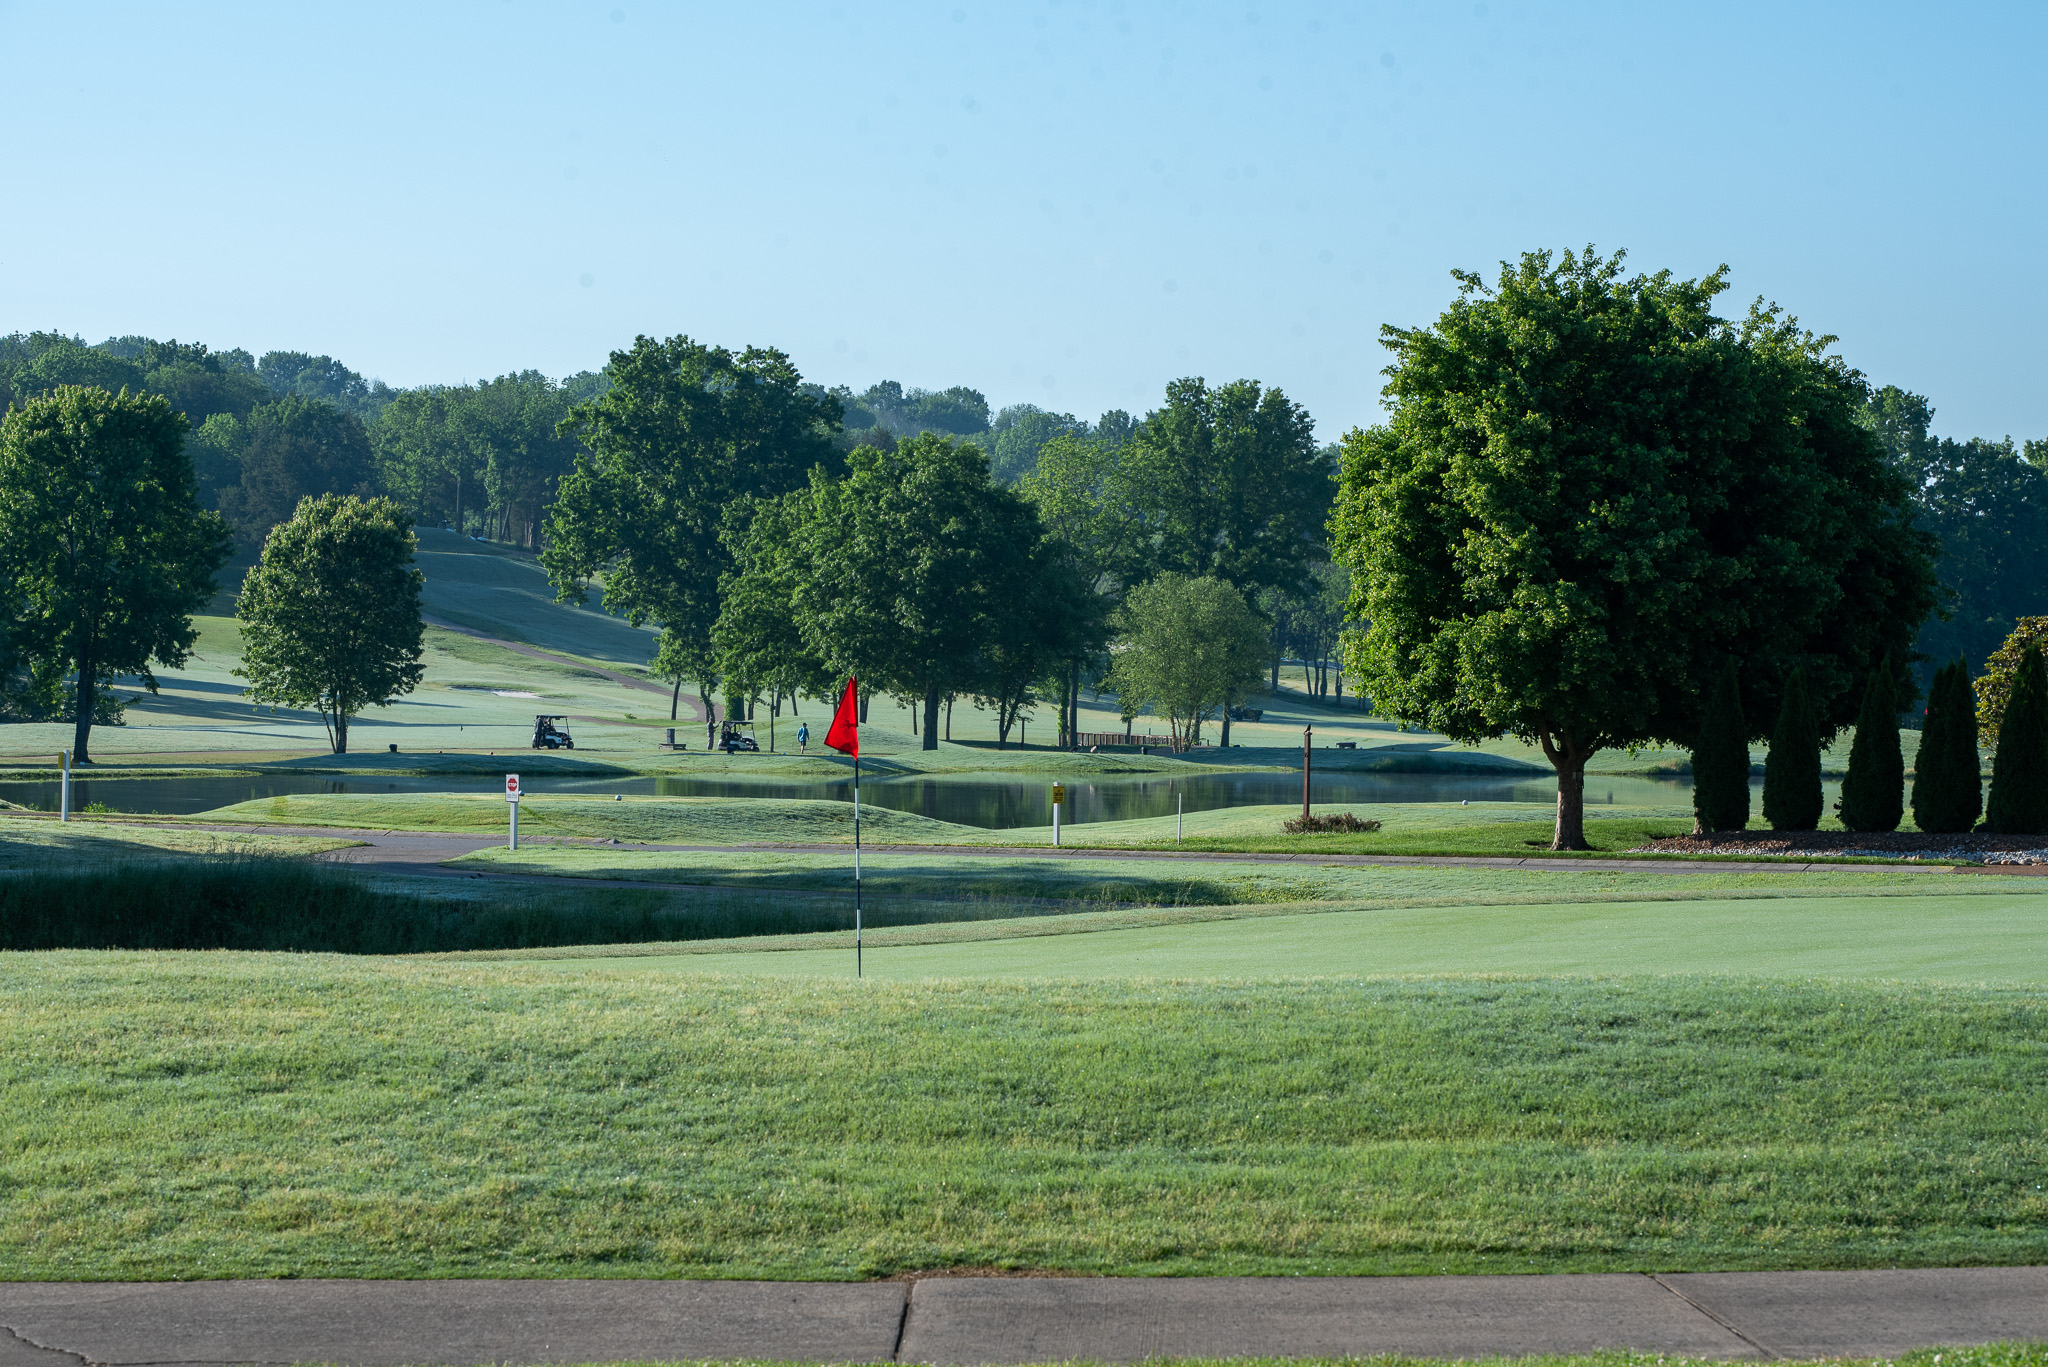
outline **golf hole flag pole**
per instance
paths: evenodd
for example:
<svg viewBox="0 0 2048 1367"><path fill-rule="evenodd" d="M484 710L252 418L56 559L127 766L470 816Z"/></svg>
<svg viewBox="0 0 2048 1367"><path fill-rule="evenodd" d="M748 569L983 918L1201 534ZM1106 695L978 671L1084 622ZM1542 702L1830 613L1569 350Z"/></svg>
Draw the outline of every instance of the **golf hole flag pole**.
<svg viewBox="0 0 2048 1367"><path fill-rule="evenodd" d="M849 677L825 738L826 745L852 757L854 761L854 906L856 926L856 977L862 976L862 925L861 902L858 708L858 678Z"/></svg>

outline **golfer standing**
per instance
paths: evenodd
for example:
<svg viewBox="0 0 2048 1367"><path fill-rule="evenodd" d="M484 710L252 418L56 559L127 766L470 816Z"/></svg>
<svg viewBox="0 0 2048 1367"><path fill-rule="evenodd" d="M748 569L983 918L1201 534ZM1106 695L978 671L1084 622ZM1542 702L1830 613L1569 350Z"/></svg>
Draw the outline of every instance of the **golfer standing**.
<svg viewBox="0 0 2048 1367"><path fill-rule="evenodd" d="M800 722L797 735L801 755L807 748L809 734L807 722Z"/></svg>

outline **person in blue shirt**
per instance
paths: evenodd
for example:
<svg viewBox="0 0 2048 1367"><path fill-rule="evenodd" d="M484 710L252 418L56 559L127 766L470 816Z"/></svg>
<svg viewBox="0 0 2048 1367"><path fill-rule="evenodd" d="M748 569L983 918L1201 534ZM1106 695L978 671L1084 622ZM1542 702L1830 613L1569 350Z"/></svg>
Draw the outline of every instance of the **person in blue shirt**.
<svg viewBox="0 0 2048 1367"><path fill-rule="evenodd" d="M800 754L805 752L807 748L809 733L807 722L801 722L796 735L799 743Z"/></svg>

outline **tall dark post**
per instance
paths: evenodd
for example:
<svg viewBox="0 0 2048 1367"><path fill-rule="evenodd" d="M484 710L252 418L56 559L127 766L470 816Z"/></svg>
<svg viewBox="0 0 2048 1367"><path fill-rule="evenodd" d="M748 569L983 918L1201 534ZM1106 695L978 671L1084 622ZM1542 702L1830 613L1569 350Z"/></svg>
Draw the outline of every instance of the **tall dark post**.
<svg viewBox="0 0 2048 1367"><path fill-rule="evenodd" d="M1311 744L1312 736L1312 725L1304 728L1303 755L1302 815L1305 820L1310 814L1310 795L1312 756Z"/></svg>

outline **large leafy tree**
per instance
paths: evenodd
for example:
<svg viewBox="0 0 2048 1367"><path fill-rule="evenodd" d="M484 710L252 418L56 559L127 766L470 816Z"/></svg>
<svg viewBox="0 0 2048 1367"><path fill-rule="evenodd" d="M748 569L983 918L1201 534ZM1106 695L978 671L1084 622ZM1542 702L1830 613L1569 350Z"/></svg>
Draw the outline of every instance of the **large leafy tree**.
<svg viewBox="0 0 2048 1367"><path fill-rule="evenodd" d="M1170 383L1164 407L1151 413L1118 455L1122 484L1141 509L1149 536L1150 570L1224 579L1252 600L1268 587L1297 592L1307 588L1308 566L1316 556L1334 492L1331 467L1316 445L1311 416L1279 391L1245 379L1211 389L1199 377Z"/></svg>
<svg viewBox="0 0 2048 1367"><path fill-rule="evenodd" d="M1934 414L1926 399L1888 385L1872 394L1863 416L1916 491L1916 525L1940 538L1941 554L1936 570L1948 600L1943 612L1924 623L1917 645L1923 656L1940 661L1958 654L1977 662L1992 654L2020 619L2048 601L2048 474L2010 439L1936 439L1928 432Z"/></svg>
<svg viewBox="0 0 2048 1367"><path fill-rule="evenodd" d="M992 482L986 458L977 447L930 434L904 440L891 452L863 446L849 454L847 477L837 481L815 471L802 521L803 571L793 578L795 615L804 638L837 675L858 674L865 683L923 700L923 748L937 748L940 706L948 695L975 691L1003 616L1015 611L1031 587L1032 553L1043 533L1031 504Z"/></svg>
<svg viewBox="0 0 2048 1367"><path fill-rule="evenodd" d="M561 477L573 468L577 445L573 436L561 427L571 405L561 385L531 369L464 390L455 411L456 426L481 474L491 516L491 532L499 539L534 548L544 513Z"/></svg>
<svg viewBox="0 0 2048 1367"><path fill-rule="evenodd" d="M1099 654L1107 641L1109 603L1076 569L1062 542L1048 535L1032 548L1021 573L1020 589L1007 612L996 614L985 642L974 691L977 703L996 712L999 749L1022 714L1040 700L1045 681L1058 680L1064 688L1071 678L1071 662Z"/></svg>
<svg viewBox="0 0 2048 1367"><path fill-rule="evenodd" d="M1347 660L1381 709L1469 742L1509 734L1539 744L1558 772L1557 848L1583 848L1583 768L1600 749L1649 743L1692 744L1704 711L1701 689L1737 663L1744 717L1774 718L1784 679L1801 668L1821 730L1831 733L1854 717L1858 685L1887 655L1903 660L1934 599L1932 538L1912 527L1911 489L1858 419L1867 390L1861 378L1777 310L1757 307L1738 325L1711 313L1726 272L1687 282L1662 273L1623 278L1622 259L1531 252L1489 284L1461 271L1459 297L1432 327L1387 328L1389 424L1346 436L1335 551L1354 573L1353 616L1370 626L1349 639Z"/></svg>
<svg viewBox="0 0 2048 1367"><path fill-rule="evenodd" d="M1097 601L1088 604L1098 624L1120 601L1125 588L1152 573L1152 544L1146 523L1146 501L1127 464L1129 424L1113 425L1123 414L1105 414L1101 427L1114 427L1126 438L1055 436L1041 449L1036 466L1020 481L1019 490L1035 506L1052 544L1050 551L1066 563L1066 577L1088 588ZM1078 710L1079 668L1101 648L1101 631L1068 634L1069 652L1056 662L1060 697L1060 738L1064 744L1073 731Z"/></svg>
<svg viewBox="0 0 2048 1367"><path fill-rule="evenodd" d="M584 443L573 470L562 478L548 521L548 543L541 557L561 598L580 602L592 577L602 573L606 606L635 622L658 622L690 649L710 653L712 628L721 611L720 581L734 566L721 534L727 508L745 496L774 496L803 486L810 470L833 460L839 400L805 388L794 365L779 350L752 348L738 354L680 336L662 342L641 336L631 349L613 353L606 369L609 385L597 398L573 407L564 423Z"/></svg>
<svg viewBox="0 0 2048 1367"><path fill-rule="evenodd" d="M1176 751L1199 743L1202 722L1259 682L1265 661L1267 626L1235 587L1219 579L1168 572L1132 591L1116 617L1119 639L1109 677L1131 714L1146 706L1167 718Z"/></svg>
<svg viewBox="0 0 2048 1367"><path fill-rule="evenodd" d="M483 501L482 458L462 421L468 400L475 392L470 386L425 386L400 392L381 412L372 433L379 479L386 492L409 503L422 521L444 517L457 532L466 531L468 515Z"/></svg>
<svg viewBox="0 0 2048 1367"><path fill-rule="evenodd" d="M734 695L748 700L770 691L779 698L805 691L824 696L833 684L831 673L799 628L795 606L799 583L805 571L803 537L810 491L799 490L775 499L743 499L729 510L723 536L735 567L722 584L722 612L712 631L716 668Z"/></svg>
<svg viewBox="0 0 2048 1367"><path fill-rule="evenodd" d="M118 676L137 675L149 692L158 689L151 667L183 665L196 635L190 619L215 593L215 574L228 555L228 533L218 517L197 507L191 462L182 449L187 423L161 396L115 395L98 388L68 386L17 403L0 423L0 581L6 585L10 645L32 659L66 665L74 672L74 756L78 763L90 763L90 734L105 684Z"/></svg>
<svg viewBox="0 0 2048 1367"><path fill-rule="evenodd" d="M324 401L289 397L255 408L239 430L239 479L219 492L219 509L247 545L259 545L272 527L292 516L303 498L327 494L369 495L375 470L368 434L361 419Z"/></svg>
<svg viewBox="0 0 2048 1367"><path fill-rule="evenodd" d="M270 531L259 561L246 578L236 607L246 645L237 673L248 680L247 692L255 701L318 709L335 754L347 753L349 722L367 706L384 706L416 687L422 675L421 572L412 564L416 544L409 511L392 499L328 495L303 500L291 518Z"/></svg>

